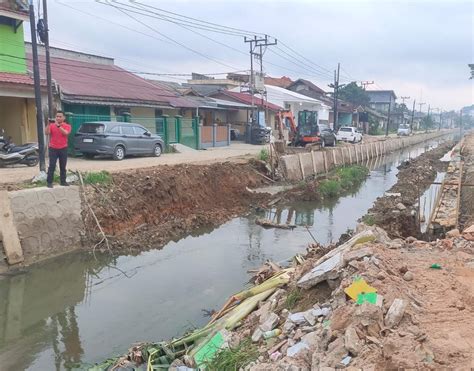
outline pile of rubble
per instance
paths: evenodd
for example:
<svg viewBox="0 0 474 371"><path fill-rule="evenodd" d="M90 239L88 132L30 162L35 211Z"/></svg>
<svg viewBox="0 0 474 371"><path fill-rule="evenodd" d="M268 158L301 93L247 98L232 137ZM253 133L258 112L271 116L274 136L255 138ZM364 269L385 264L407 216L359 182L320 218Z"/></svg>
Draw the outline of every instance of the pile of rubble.
<svg viewBox="0 0 474 371"><path fill-rule="evenodd" d="M474 334L474 289L472 284L474 277L474 226L465 230L463 234L455 233L445 239L432 242L420 241L412 238L391 240L383 229L360 224L356 234L348 241L318 258L307 257L306 261L296 269L292 282L285 289L281 288L260 305L259 309L249 315L239 329L233 332L231 344L250 337L259 350L261 357L244 368L252 371L275 370L329 370L337 368L369 370L407 368L436 368L443 367L468 369L474 366L473 354ZM299 291L300 302L298 311L288 310L288 299L295 290ZM328 288L327 295L313 302L309 300Z"/></svg>

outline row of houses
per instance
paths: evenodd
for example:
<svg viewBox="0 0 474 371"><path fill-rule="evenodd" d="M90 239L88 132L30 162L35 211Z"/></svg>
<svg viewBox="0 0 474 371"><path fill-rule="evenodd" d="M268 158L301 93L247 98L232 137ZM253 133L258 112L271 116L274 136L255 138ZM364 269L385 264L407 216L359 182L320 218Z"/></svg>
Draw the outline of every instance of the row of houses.
<svg viewBox="0 0 474 371"><path fill-rule="evenodd" d="M54 108L68 112L69 119L81 121L93 119L134 121L144 125L153 132L163 131L163 117L195 120L204 127L213 126L226 126L234 128L234 132L244 133L246 126L251 120L252 107L256 107L256 121L274 128L276 115L282 110L290 110L297 119L301 111L317 112L318 123L334 124L333 101L324 90L305 79L292 80L287 77L277 78L265 77L263 93L252 97L248 92L249 75L231 74L221 79L193 73L192 78L183 84L146 79L116 65L113 58L52 47L50 51L53 86ZM31 44L24 42L23 22L28 20L27 9L21 8L21 2L12 2L16 7L6 6L2 1L0 9L0 126L18 143L37 141ZM396 96L393 91L370 91L371 102L369 107L356 106L342 101L338 101L338 125L363 126L367 124L369 115L383 126L387 121L388 101L395 102ZM39 54L42 100L46 112L47 92L45 50L40 46ZM394 124L402 123L408 119L404 116L397 120L395 113L392 117Z"/></svg>

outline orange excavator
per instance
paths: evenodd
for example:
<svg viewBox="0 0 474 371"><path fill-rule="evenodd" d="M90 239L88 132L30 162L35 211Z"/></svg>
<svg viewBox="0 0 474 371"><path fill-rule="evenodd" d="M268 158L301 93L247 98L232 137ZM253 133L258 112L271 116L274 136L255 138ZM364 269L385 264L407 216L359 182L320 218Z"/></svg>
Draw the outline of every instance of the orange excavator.
<svg viewBox="0 0 474 371"><path fill-rule="evenodd" d="M275 118L275 125L278 132L278 139L283 140L292 145L297 146L304 146L308 144L316 144L321 142L316 111L302 111L298 112L298 117L299 125L297 126L294 119L293 113L288 110L278 112Z"/></svg>

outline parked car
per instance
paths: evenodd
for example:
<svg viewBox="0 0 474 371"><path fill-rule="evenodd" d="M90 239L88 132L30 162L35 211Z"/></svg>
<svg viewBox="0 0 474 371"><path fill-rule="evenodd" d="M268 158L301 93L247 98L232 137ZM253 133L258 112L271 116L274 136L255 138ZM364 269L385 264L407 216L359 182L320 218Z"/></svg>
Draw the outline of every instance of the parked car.
<svg viewBox="0 0 474 371"><path fill-rule="evenodd" d="M397 131L397 135L400 136L408 136L411 134L411 130L410 125L406 124L400 124L398 129Z"/></svg>
<svg viewBox="0 0 474 371"><path fill-rule="evenodd" d="M164 147L164 142L160 136L152 134L144 127L136 123L112 122L88 122L81 125L75 135L74 142L74 146L75 150L81 152L87 158L92 158L96 155L105 155L112 156L114 160L122 160L128 155L149 155L158 157L162 154Z"/></svg>
<svg viewBox="0 0 474 371"><path fill-rule="evenodd" d="M320 141L321 147L330 146L335 146L336 144L336 136L332 130L328 125L323 124L319 124L319 131Z"/></svg>
<svg viewBox="0 0 474 371"><path fill-rule="evenodd" d="M354 127L344 126L339 129L337 134L336 136L337 140L342 141L350 142L354 143L359 142L362 140L362 134L358 129Z"/></svg>

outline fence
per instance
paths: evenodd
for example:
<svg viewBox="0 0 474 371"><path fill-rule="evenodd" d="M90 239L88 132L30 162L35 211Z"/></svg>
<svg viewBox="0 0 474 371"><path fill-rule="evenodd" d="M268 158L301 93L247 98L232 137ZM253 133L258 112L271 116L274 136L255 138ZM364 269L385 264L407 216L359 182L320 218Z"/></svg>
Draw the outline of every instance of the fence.
<svg viewBox="0 0 474 371"><path fill-rule="evenodd" d="M155 117L138 117L127 114L119 116L101 115L89 115L66 113L67 118L67 122L71 124L71 134L69 138L68 149L70 154L75 155L74 146L74 135L82 124L86 122L107 121L130 122L142 125L153 134L161 135L167 147L171 144L179 143L194 149L198 149L221 146L226 146L230 145L230 125L220 126L215 124L211 126L203 126L199 124L197 118L184 118L181 116L170 117L166 115Z"/></svg>

